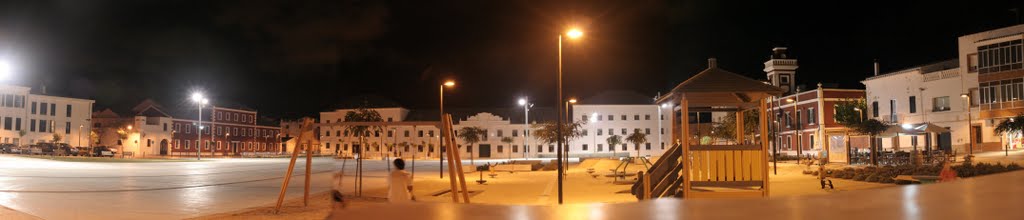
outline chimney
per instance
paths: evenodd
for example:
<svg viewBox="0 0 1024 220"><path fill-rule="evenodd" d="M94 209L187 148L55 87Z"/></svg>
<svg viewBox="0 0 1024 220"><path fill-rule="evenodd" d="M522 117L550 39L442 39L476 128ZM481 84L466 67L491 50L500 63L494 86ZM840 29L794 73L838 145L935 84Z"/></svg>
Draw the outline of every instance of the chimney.
<svg viewBox="0 0 1024 220"><path fill-rule="evenodd" d="M875 59L874 62L873 66L874 70L874 75L877 76L879 75L880 69L879 71L880 67L879 69L879 63L877 59Z"/></svg>
<svg viewBox="0 0 1024 220"><path fill-rule="evenodd" d="M709 58L708 61L708 68L717 68L717 62L716 58Z"/></svg>
<svg viewBox="0 0 1024 220"><path fill-rule="evenodd" d="M41 84L41 93L42 95L46 95L47 93L46 86L45 84Z"/></svg>

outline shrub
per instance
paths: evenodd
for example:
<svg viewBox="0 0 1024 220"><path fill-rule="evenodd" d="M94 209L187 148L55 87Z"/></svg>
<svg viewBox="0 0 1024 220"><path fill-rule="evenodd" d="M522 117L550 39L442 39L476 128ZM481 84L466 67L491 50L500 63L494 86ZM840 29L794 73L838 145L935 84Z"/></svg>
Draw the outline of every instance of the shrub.
<svg viewBox="0 0 1024 220"><path fill-rule="evenodd" d="M884 183L895 183L895 180L892 178L882 178L880 179L881 181L879 182Z"/></svg>
<svg viewBox="0 0 1024 220"><path fill-rule="evenodd" d="M814 176L818 176L819 175L819 171L812 171L810 174Z"/></svg>
<svg viewBox="0 0 1024 220"><path fill-rule="evenodd" d="M878 175L874 174L869 174L864 180L864 181L871 182L880 182L879 177Z"/></svg>
<svg viewBox="0 0 1024 220"><path fill-rule="evenodd" d="M1009 163L1011 164L1007 165L1006 170L1009 171L1021 170L1022 168L1021 166L1015 163Z"/></svg>
<svg viewBox="0 0 1024 220"><path fill-rule="evenodd" d="M856 173L852 179L856 181L864 181L867 176L863 173Z"/></svg>

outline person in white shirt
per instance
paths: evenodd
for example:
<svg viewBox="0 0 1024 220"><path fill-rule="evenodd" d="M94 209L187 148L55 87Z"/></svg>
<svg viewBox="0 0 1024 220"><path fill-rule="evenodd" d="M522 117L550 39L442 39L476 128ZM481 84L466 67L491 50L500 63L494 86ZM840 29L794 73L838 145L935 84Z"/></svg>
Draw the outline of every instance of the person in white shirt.
<svg viewBox="0 0 1024 220"><path fill-rule="evenodd" d="M415 201L415 197L411 193L413 188L412 183L411 174L404 170L405 166L404 160L399 158L394 160L393 164L396 169L392 170L388 176L388 201L391 203L403 203Z"/></svg>

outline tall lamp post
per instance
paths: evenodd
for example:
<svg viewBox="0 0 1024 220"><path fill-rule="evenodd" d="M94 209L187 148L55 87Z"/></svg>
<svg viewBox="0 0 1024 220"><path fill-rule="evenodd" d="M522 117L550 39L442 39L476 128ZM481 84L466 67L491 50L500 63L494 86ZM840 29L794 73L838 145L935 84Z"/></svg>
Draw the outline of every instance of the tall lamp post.
<svg viewBox="0 0 1024 220"><path fill-rule="evenodd" d="M533 104L528 102L527 98L522 98L518 100L518 104L524 108L525 117L524 122L524 149L523 153L524 155L524 159L528 159L529 142L530 138L529 129L529 111Z"/></svg>
<svg viewBox="0 0 1024 220"><path fill-rule="evenodd" d="M558 203L563 204L563 175L564 175L562 158L563 154L562 136L562 114L558 114L556 124L556 144L558 148L557 151L558 184ZM562 91L562 42L563 36L573 40L582 37L583 33L578 29L571 29L562 34L558 34L558 60L557 83L557 103L562 102L563 98ZM558 105L558 112L562 112L561 105Z"/></svg>
<svg viewBox="0 0 1024 220"><path fill-rule="evenodd" d="M964 92L961 96L961 97L966 99L967 101L968 117L967 127L969 132L969 150L968 155L974 156L973 155L973 149L975 144L974 137L974 130L971 125L973 121L972 120L972 110L970 104L971 106L971 98L969 94ZM1007 150L1007 154L1008 156L1008 152Z"/></svg>
<svg viewBox="0 0 1024 220"><path fill-rule="evenodd" d="M203 128L202 123L202 109L204 105L208 103L208 99L204 98L204 96L200 93L197 92L192 94L191 98L193 102L197 104L198 108L198 112L197 135L197 160L201 160L202 144L201 140L202 136L201 132Z"/></svg>
<svg viewBox="0 0 1024 220"><path fill-rule="evenodd" d="M565 119L566 123L565 124L567 125L572 122L573 118L570 114L570 109L571 105L573 105L577 102L577 98L570 98L569 100L565 102ZM571 149L569 141L567 137L566 140L565 147L562 151L566 153L564 154L562 158L560 158L563 162L567 164L569 156L568 153ZM565 174L563 170L563 179ZM564 170L567 166L567 165L563 167Z"/></svg>
<svg viewBox="0 0 1024 220"><path fill-rule="evenodd" d="M79 147L83 146L81 144L81 133L83 126L84 125L80 125L78 131L78 147Z"/></svg>
<svg viewBox="0 0 1024 220"><path fill-rule="evenodd" d="M438 125L439 130L443 129L444 125L440 124L443 122L445 114L443 106L444 106L444 91L445 87L452 88L455 86L455 81L449 79L439 86L439 111L440 115L439 120L439 127ZM444 138L440 138L439 143L439 175L443 180L444 174L443 170L444 166L444 157L440 152L444 150L445 148L444 142ZM441 132L446 132L445 130ZM461 164L458 165L461 166Z"/></svg>

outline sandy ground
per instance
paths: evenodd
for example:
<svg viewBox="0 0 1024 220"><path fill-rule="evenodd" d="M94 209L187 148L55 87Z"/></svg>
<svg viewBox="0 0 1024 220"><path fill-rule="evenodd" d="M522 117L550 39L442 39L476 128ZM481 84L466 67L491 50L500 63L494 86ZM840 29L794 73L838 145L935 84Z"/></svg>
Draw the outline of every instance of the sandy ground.
<svg viewBox="0 0 1024 220"><path fill-rule="evenodd" d="M0 219L7 220L35 220L42 219L37 217L10 209L6 207L0 206Z"/></svg>
<svg viewBox="0 0 1024 220"><path fill-rule="evenodd" d="M497 177L491 178L486 171L482 179L487 181L484 185L473 182L481 178L478 172L466 173L466 185L472 193L470 199L472 203L493 204L517 204L540 205L557 204L556 171L534 171L517 173L497 172ZM567 177L564 181L563 196L565 204L582 203L609 203L632 202L637 201L628 191L631 186L632 178L616 179L604 176L611 173L608 169L616 167L619 163L613 161L585 162L569 168ZM837 192L892 187L898 185L861 182L838 179L834 180L835 190L822 190L815 176L801 174L805 167L790 162L779 164L778 174L770 176L772 197L828 194ZM224 219L322 219L330 212L330 203L326 193L321 193L312 196L309 207L302 207L301 199L288 201L280 214L273 214L272 203L265 206L196 218L205 220ZM415 177L414 194L419 202L452 202L450 194L444 193L450 186L450 180L446 178L442 179L435 173L421 173ZM385 202L386 192L381 186L374 188L365 188L362 198L347 197L349 202L348 209L358 208L371 204ZM630 165L626 172L633 173L646 168L641 165ZM594 168L598 177L594 177L586 172L586 167Z"/></svg>

